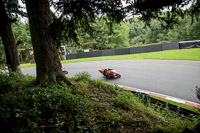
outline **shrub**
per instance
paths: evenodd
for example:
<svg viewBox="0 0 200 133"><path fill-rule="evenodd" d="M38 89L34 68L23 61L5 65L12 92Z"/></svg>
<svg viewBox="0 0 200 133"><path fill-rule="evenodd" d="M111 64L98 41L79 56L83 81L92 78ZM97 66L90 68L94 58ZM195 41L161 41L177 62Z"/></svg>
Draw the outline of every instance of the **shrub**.
<svg viewBox="0 0 200 133"><path fill-rule="evenodd" d="M84 72L77 73L75 76L75 80L78 81L82 81L80 80L87 81L91 79L91 75L87 72L84 71Z"/></svg>
<svg viewBox="0 0 200 133"><path fill-rule="evenodd" d="M122 92L118 94L114 99L113 97L113 101L116 105L126 109L132 109L133 107L133 105L135 102L136 101L133 94L130 92L126 91L122 91Z"/></svg>
<svg viewBox="0 0 200 133"><path fill-rule="evenodd" d="M11 73L0 73L0 93L3 94L10 91L16 91L20 89L29 87L34 85L35 81L35 77L27 75L25 76L19 74L14 72L9 72Z"/></svg>
<svg viewBox="0 0 200 133"><path fill-rule="evenodd" d="M124 90L125 89L120 88L119 86L106 83L102 80L90 80L90 84L94 85L93 86L98 88L101 89L105 90L107 92L111 92L116 93L116 92Z"/></svg>
<svg viewBox="0 0 200 133"><path fill-rule="evenodd" d="M64 130L68 132L74 130L75 125L76 117L80 116L79 112L83 112L83 110L86 110L86 99L79 95L73 95L70 88L66 88L64 84L60 85L58 84L52 83L47 86L43 87L42 86L38 86L21 90L12 94L12 95L8 94L4 96L1 102L0 107L0 130L8 132L51 132L55 131L56 132Z"/></svg>

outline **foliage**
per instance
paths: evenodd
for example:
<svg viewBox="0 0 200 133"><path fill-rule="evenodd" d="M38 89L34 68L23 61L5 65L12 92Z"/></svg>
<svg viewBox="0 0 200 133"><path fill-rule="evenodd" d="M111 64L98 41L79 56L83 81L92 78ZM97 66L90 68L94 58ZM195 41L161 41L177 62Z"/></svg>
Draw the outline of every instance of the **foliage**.
<svg viewBox="0 0 200 133"><path fill-rule="evenodd" d="M63 36L77 40L78 30L81 26L81 31L84 33L92 33L94 29L91 24L96 21L94 20L100 16L107 16L106 22L111 28L113 25L112 21L119 23L125 19L132 18L139 15L143 21L147 24L151 23L151 19L157 19L160 21L164 21L166 25L170 25L176 23L177 23L179 16L183 17L185 14L189 14L190 16L194 16L198 14L199 10L198 6L200 4L198 0L193 0L191 1L187 0L183 0L165 1L155 0L152 2L149 0L142 1L138 0L133 1L129 0L122 0L124 1L118 0L114 1L104 0L105 1L97 0L93 0L89 1L85 0L79 1L66 1L60 0L55 2L51 1L51 3L57 11L55 16L55 22L52 29L54 31L56 30L57 32L51 32L56 33L59 39L61 38L58 36ZM162 14L163 9L169 10L163 13ZM190 8L187 7L186 6L190 4ZM186 7L184 10L181 8ZM64 29L64 33L59 31L63 31Z"/></svg>
<svg viewBox="0 0 200 133"><path fill-rule="evenodd" d="M72 90L63 85L55 84L50 84L46 87L38 86L34 87L25 89L18 92L12 95L6 95L3 100L1 108L1 130L3 127L4 131L13 132L41 132L43 131L48 132L52 131L57 132L63 127L67 126L66 130L70 131L73 127L75 117L78 117L81 112L85 109L84 105L86 104L85 100L78 95L73 95L70 91Z"/></svg>
<svg viewBox="0 0 200 133"><path fill-rule="evenodd" d="M32 49L31 36L30 37L29 25L28 23L20 22L22 21L17 21L17 22L12 24L12 28L15 38L16 41L19 49Z"/></svg>
<svg viewBox="0 0 200 133"><path fill-rule="evenodd" d="M123 92L121 93L114 98L113 99L113 100L117 107L118 106L119 106L126 109L132 109L134 107L134 103L136 100L133 94L128 92Z"/></svg>
<svg viewBox="0 0 200 133"><path fill-rule="evenodd" d="M121 0L110 1L108 0L100 1L102 0L95 0L87 1L89 0L75 1L66 1L61 0L57 1L53 1L51 2L54 7L59 15L54 15L54 22L51 29L53 34L56 39L57 40L64 37L70 39L77 41L77 34L80 29L83 33L92 33L93 29L91 25L91 23L95 22L95 19L99 17L100 15L103 16L107 16L108 19L106 19L107 24L111 26L112 27L113 22L117 22L118 23L125 18L125 11L122 4Z"/></svg>
<svg viewBox="0 0 200 133"><path fill-rule="evenodd" d="M0 64L3 64L4 63L5 65L6 61L6 60L4 48L1 38L0 39Z"/></svg>
<svg viewBox="0 0 200 133"><path fill-rule="evenodd" d="M18 46L18 50L20 61L21 63L28 62L34 58L33 55L33 51L31 39L29 28L29 24L18 21L17 22L12 24L12 28L14 35L16 41Z"/></svg>
<svg viewBox="0 0 200 133"><path fill-rule="evenodd" d="M122 48L130 46L128 40L129 42L128 34L129 30L125 23L115 24L112 25L112 32L110 28L106 23L106 17L101 17L103 18L96 18L94 22L92 23L91 24L91 28L93 29L92 34L86 33L88 32L82 32L80 27L77 31L77 41L67 41L69 42L65 43L66 47L76 47L76 50L79 52L83 52L84 49L89 49L90 51L97 50L107 49L116 48Z"/></svg>
<svg viewBox="0 0 200 133"><path fill-rule="evenodd" d="M12 22L16 21L20 16L26 16L26 14L23 10L24 8L20 5L19 1L13 0L4 0L3 3L5 3L5 9L7 13L8 16Z"/></svg>
<svg viewBox="0 0 200 133"><path fill-rule="evenodd" d="M19 56L20 58L21 63L28 62L33 59L33 53L31 56L30 54L32 50L32 46L30 33L29 30L29 25L27 24L22 23L24 22L17 21L17 22L12 24L12 28L15 39L17 43ZM0 63L2 63L6 64L6 60L3 43L2 42L0 37Z"/></svg>
<svg viewBox="0 0 200 133"><path fill-rule="evenodd" d="M198 29L200 26L199 21L197 20L193 20L189 17L191 16L186 16L185 18L180 20L180 24L178 25L179 26L175 25L172 30L171 28L168 32L167 35L169 39L167 40L171 41L175 41L182 40L180 41L195 40L199 40L200 38L200 33ZM200 16L198 16L198 20L200 17Z"/></svg>
<svg viewBox="0 0 200 133"><path fill-rule="evenodd" d="M141 16L141 20L145 22L147 25L150 24L150 23L152 19L156 19L160 21L162 21L169 27L178 22L179 17L183 17L182 18L186 15L188 15L192 17L192 19L198 15L199 15L199 8L198 8L200 4L199 0L164 0L166 1L154 0L153 2L149 0L139 1L141 0L136 0L133 2L128 0L127 3L131 5L128 5L128 10L132 16L136 16L139 15ZM169 11L161 12L167 9ZM191 6L186 6L189 5Z"/></svg>
<svg viewBox="0 0 200 133"><path fill-rule="evenodd" d="M13 72L9 71L11 72L7 73L4 74L0 72L0 94L3 94L11 91L12 92L24 89L25 88L32 86L34 86L35 78L36 77L28 76L29 75L25 76L25 77L20 74Z"/></svg>
<svg viewBox="0 0 200 133"><path fill-rule="evenodd" d="M97 19L95 23L92 26L94 30L94 32L91 37L95 39L94 40L93 45L94 43L93 49L97 49L99 50L106 49L117 48L121 48L128 47L128 28L124 23L118 24L113 24L113 30L114 31L110 32L110 28L106 25L106 21L105 20Z"/></svg>
<svg viewBox="0 0 200 133"><path fill-rule="evenodd" d="M127 23L128 28L129 26L130 32L129 30L130 45L137 45L135 46L146 44L151 44L169 42L174 42L192 40L199 40L200 38L200 34L199 29L198 31L200 25L198 21L199 20L191 20L193 19L189 16L187 14L184 18L180 18L178 19L179 23L174 25L170 28L165 28L167 27L163 26L163 23L155 19L152 19L150 25L151 26L145 27L145 23L140 20L140 17L133 19L133 22L131 23ZM196 17L199 18L200 16Z"/></svg>
<svg viewBox="0 0 200 133"><path fill-rule="evenodd" d="M31 86L32 82L29 77L25 76L27 84L23 83L21 87L17 89L17 88L16 83L22 77L13 76L16 81L10 84L16 88L11 90L8 92L1 95L0 104L0 130L8 132L152 132L156 131L169 132L182 132L187 127L189 128L196 123L176 118L164 117L158 113L140 103L137 97L130 92L126 91L120 87L107 84L100 80L93 80L89 78L83 78L83 75L89 76L86 72L77 74L79 81L74 80L75 86L71 88L62 82L39 85L35 87ZM1 77L0 82L5 84ZM87 86L83 85L87 81ZM3 76L7 78L8 74ZM83 94L83 89L86 90Z"/></svg>
<svg viewBox="0 0 200 133"><path fill-rule="evenodd" d="M90 79L91 79L91 75L87 72L84 71L84 72L77 73L75 76L75 80L78 81L82 81L80 80L86 81Z"/></svg>

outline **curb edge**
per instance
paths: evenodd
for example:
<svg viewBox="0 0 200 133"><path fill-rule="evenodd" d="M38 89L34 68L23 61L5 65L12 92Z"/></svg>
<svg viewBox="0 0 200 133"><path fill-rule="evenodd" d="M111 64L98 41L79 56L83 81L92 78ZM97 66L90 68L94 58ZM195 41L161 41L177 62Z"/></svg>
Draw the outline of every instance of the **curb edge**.
<svg viewBox="0 0 200 133"><path fill-rule="evenodd" d="M121 85L117 85L120 87L125 89L126 90L138 92L143 93L154 96L164 99L170 100L176 102L185 104L196 108L200 109L200 104L193 102L178 98L177 98L170 96L158 93L153 92L140 89L126 86Z"/></svg>

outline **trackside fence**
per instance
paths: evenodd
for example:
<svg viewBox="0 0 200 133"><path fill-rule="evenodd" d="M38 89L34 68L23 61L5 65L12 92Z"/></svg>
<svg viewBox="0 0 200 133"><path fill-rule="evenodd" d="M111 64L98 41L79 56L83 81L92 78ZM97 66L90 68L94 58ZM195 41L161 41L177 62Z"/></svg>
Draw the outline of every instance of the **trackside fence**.
<svg viewBox="0 0 200 133"><path fill-rule="evenodd" d="M110 49L95 51L87 52L83 52L75 54L70 54L66 55L66 59L73 59L84 58L93 57L106 56L121 55L132 54L143 53L152 52L168 50L178 49L193 48L200 48L200 40L195 40L197 41L185 41L179 42L165 43L154 45L145 46L137 47L124 48L116 49Z"/></svg>

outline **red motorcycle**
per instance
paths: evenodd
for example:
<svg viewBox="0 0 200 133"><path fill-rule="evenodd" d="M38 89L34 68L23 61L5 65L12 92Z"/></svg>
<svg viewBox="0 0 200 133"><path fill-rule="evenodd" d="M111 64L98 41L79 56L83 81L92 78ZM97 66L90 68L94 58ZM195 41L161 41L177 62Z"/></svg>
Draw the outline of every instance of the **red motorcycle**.
<svg viewBox="0 0 200 133"><path fill-rule="evenodd" d="M100 69L99 72L103 74L106 78L110 79L111 78L120 78L121 76L122 75L118 74L116 70L112 69Z"/></svg>

